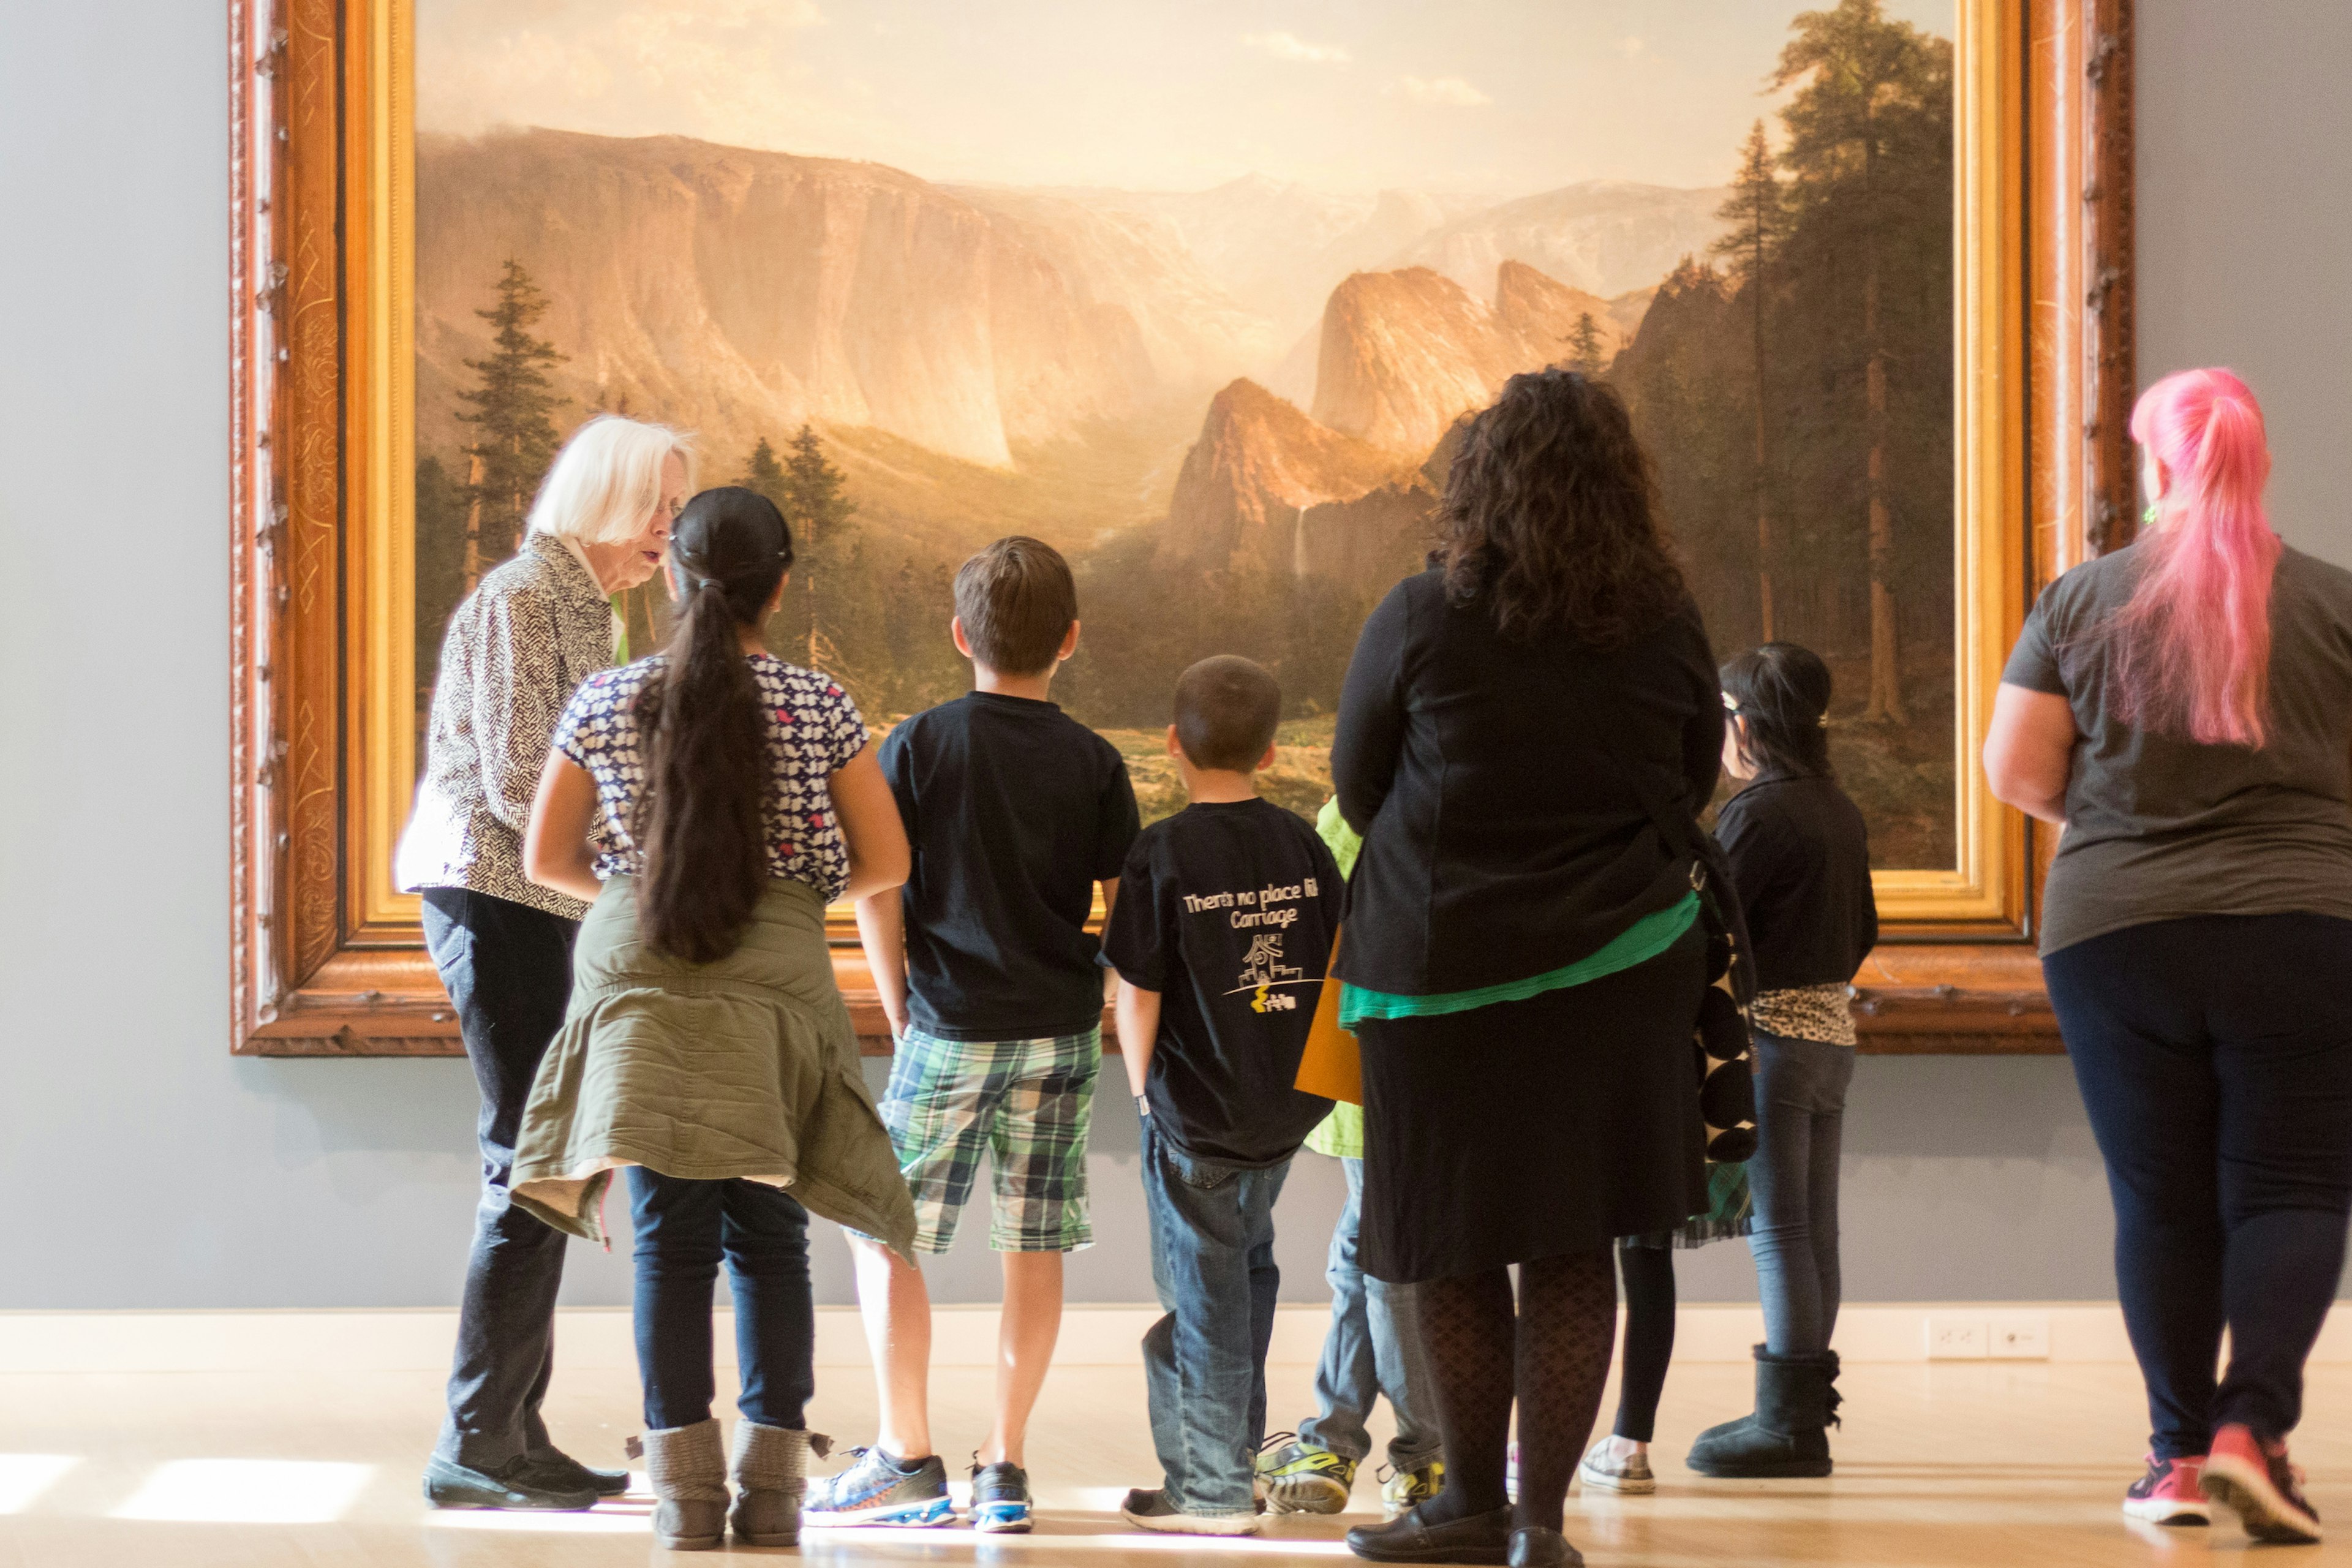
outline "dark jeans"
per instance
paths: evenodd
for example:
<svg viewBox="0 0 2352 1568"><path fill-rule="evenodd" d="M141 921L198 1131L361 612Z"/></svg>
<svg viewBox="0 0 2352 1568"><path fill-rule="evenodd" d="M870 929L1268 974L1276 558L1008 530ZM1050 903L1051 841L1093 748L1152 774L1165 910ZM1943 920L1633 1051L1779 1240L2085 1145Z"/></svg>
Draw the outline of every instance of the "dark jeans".
<svg viewBox="0 0 2352 1568"><path fill-rule="evenodd" d="M520 1118L540 1061L562 1025L569 995L577 922L505 900L465 889L432 889L422 894L425 942L453 1003L481 1095L478 1136L483 1162L483 1184L460 1303L457 1340L447 1392L448 1414L436 1451L461 1464L491 1473L552 1447L540 1412L552 1373L554 1316L567 1237L509 1203L508 1187Z"/></svg>
<svg viewBox="0 0 2352 1568"><path fill-rule="evenodd" d="M1748 1165L1755 1208L1749 1244L1758 1272L1768 1349L1774 1355L1815 1355L1828 1350L1842 1300L1838 1206L1843 1120L1856 1055L1853 1047L1759 1033L1754 1034L1759 1149Z"/></svg>
<svg viewBox="0 0 2352 1568"><path fill-rule="evenodd" d="M740 1412L760 1426L802 1429L806 1404L813 1394L814 1323L803 1206L778 1187L746 1180L687 1180L632 1165L626 1172L635 1234L635 1331L647 1428L663 1431L709 1420L714 1394L712 1312L715 1280L723 1256L732 1280L740 1375Z"/></svg>
<svg viewBox="0 0 2352 1568"><path fill-rule="evenodd" d="M2242 1422L2263 1438L2283 1438L2300 1421L2303 1367L2339 1287L2352 1204L2352 921L2314 914L2200 918L2148 923L2080 942L2044 956L2047 984L2109 1177L2116 1223L2116 1268L2127 1328L2148 1389L2157 1458L2204 1455L2216 1426ZM2225 1324L2231 1359L2217 1387L2215 1368Z"/></svg>
<svg viewBox="0 0 2352 1568"><path fill-rule="evenodd" d="M1205 1515L1249 1514L1254 1510L1254 1458L1265 1435L1266 1400L1265 1363L1275 1319L1279 1274L1274 1257L1272 1212L1288 1171L1288 1161L1268 1168L1244 1169L1184 1155L1160 1134L1152 1118L1144 1119L1141 1164L1150 1227L1155 1286L1166 1313L1143 1337L1151 1429L1170 1500L1183 1512Z"/></svg>

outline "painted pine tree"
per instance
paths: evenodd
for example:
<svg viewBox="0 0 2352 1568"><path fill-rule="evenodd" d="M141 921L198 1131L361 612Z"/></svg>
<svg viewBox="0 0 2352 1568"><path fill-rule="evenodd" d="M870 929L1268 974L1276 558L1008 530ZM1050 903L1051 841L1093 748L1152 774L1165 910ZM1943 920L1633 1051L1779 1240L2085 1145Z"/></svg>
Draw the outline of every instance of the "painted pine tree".
<svg viewBox="0 0 2352 1568"><path fill-rule="evenodd" d="M475 313L494 330L489 355L463 362L480 377L478 385L456 395L470 410L455 416L478 430L478 439L462 449L469 460L467 482L462 487L467 507L463 590L469 593L488 565L509 555L520 542L528 510L561 442L551 415L568 400L555 393L546 372L567 360L551 343L530 334L549 306L546 298L520 262L509 259L496 285L497 303Z"/></svg>
<svg viewBox="0 0 2352 1568"><path fill-rule="evenodd" d="M1728 260L1732 277L1748 310L1752 344L1754 421L1754 499L1758 574L1763 641L1772 641L1777 635L1772 572L1774 562L1771 511L1772 472L1769 456L1768 412L1770 402L1767 367L1768 272L1789 226L1785 197L1761 119L1756 121L1742 150L1740 170L1717 216L1732 226L1712 248Z"/></svg>
<svg viewBox="0 0 2352 1568"><path fill-rule="evenodd" d="M820 593L821 577L828 589L840 590L851 586L845 581L836 582L851 559L851 521L856 510L845 494L845 476L825 457L822 443L810 424L804 422L790 443L781 482L786 500L779 503L794 532L797 570L807 606L807 665L814 669L839 666L841 648L828 634Z"/></svg>
<svg viewBox="0 0 2352 1568"><path fill-rule="evenodd" d="M1834 8L1799 15L1770 83L1775 89L1797 89L1780 113L1790 139L1780 162L1792 174L1798 222L1818 229L1823 253L1849 255L1859 276L1858 327L1863 364L1865 458L1864 479L1869 584L1869 688L1864 720L1901 723L1906 718L1896 609L1897 544L1893 500L1890 307L1908 302L1890 299L1893 286L1920 269L1900 255L1904 236L1925 226L1899 222L1906 205L1925 195L1949 207L1951 45L1884 15L1881 0L1841 0Z"/></svg>
<svg viewBox="0 0 2352 1568"><path fill-rule="evenodd" d="M1580 313L1569 339L1573 368L1589 376L1601 375L1606 368L1602 340L1597 322L1590 311Z"/></svg>

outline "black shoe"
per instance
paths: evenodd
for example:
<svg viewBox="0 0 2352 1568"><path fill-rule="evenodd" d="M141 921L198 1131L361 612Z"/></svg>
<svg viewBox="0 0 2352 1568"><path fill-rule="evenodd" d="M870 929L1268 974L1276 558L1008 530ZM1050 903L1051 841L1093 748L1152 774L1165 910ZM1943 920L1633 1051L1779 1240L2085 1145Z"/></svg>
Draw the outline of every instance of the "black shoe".
<svg viewBox="0 0 2352 1568"><path fill-rule="evenodd" d="M1360 1526L1348 1531L1346 1545L1356 1555L1372 1562L1507 1564L1512 1538L1509 1507L1435 1525L1423 1524L1418 1506L1383 1527Z"/></svg>
<svg viewBox="0 0 2352 1568"><path fill-rule="evenodd" d="M1842 1401L1834 1387L1840 1363L1834 1352L1801 1356L1773 1356L1761 1345L1755 1347L1756 1410L1752 1415L1706 1429L1695 1442L1686 1460L1687 1468L1703 1476L1729 1479L1822 1478L1833 1471L1826 1429L1837 1422L1836 1411Z"/></svg>
<svg viewBox="0 0 2352 1568"><path fill-rule="evenodd" d="M1584 1560L1580 1552L1567 1542L1559 1531L1539 1527L1524 1527L1512 1531L1508 1549L1507 1568L1582 1568Z"/></svg>
<svg viewBox="0 0 2352 1568"><path fill-rule="evenodd" d="M589 1466L557 1449L550 1448L530 1457L527 1474L534 1484L551 1491L591 1489L599 1497L618 1497L627 1492L631 1474L626 1468L606 1469Z"/></svg>
<svg viewBox="0 0 2352 1568"><path fill-rule="evenodd" d="M437 1454L429 1460L424 1475L423 1490L427 1501L436 1508L562 1511L582 1511L594 1507L598 1494L591 1488L559 1489L547 1485L543 1477L531 1469L528 1458L519 1458L495 1475L468 1468Z"/></svg>

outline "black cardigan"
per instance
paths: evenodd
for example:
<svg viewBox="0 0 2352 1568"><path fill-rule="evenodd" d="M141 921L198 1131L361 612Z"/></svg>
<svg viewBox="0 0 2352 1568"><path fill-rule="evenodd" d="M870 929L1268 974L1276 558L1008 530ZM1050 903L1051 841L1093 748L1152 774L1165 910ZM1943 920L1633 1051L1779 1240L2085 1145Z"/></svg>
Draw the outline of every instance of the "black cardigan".
<svg viewBox="0 0 2352 1568"><path fill-rule="evenodd" d="M1715 833L1725 849L1756 953L1758 984L1768 990L1850 982L1878 937L1864 821L1857 806L1832 780L1817 776L1783 774L1760 776L1731 798L1718 815Z"/></svg>
<svg viewBox="0 0 2352 1568"><path fill-rule="evenodd" d="M1365 841L1349 882L1344 937L1334 973L1350 983L1392 994L1435 995L1527 979L1589 957L1640 918L1670 907L1689 891L1688 868L1662 842L1633 784L1633 771L1647 771L1659 793L1705 805L1718 776L1724 717L1713 658L1695 604L1630 646L1603 654L1562 635L1520 645L1502 638L1485 603L1452 606L1434 570L1400 583L1368 619L1346 677L1331 760L1340 812Z"/></svg>

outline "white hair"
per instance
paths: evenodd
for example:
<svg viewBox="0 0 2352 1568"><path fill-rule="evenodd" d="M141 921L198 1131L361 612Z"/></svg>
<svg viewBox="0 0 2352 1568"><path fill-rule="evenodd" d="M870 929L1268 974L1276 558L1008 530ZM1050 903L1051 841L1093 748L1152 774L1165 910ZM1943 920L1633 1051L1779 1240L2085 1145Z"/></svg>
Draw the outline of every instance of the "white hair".
<svg viewBox="0 0 2352 1568"><path fill-rule="evenodd" d="M541 486L529 515L527 532L567 538L579 544L618 543L637 535L660 500L662 468L673 453L686 468L689 491L693 484L694 456L689 437L671 428L615 415L599 415L579 426L558 454Z"/></svg>

